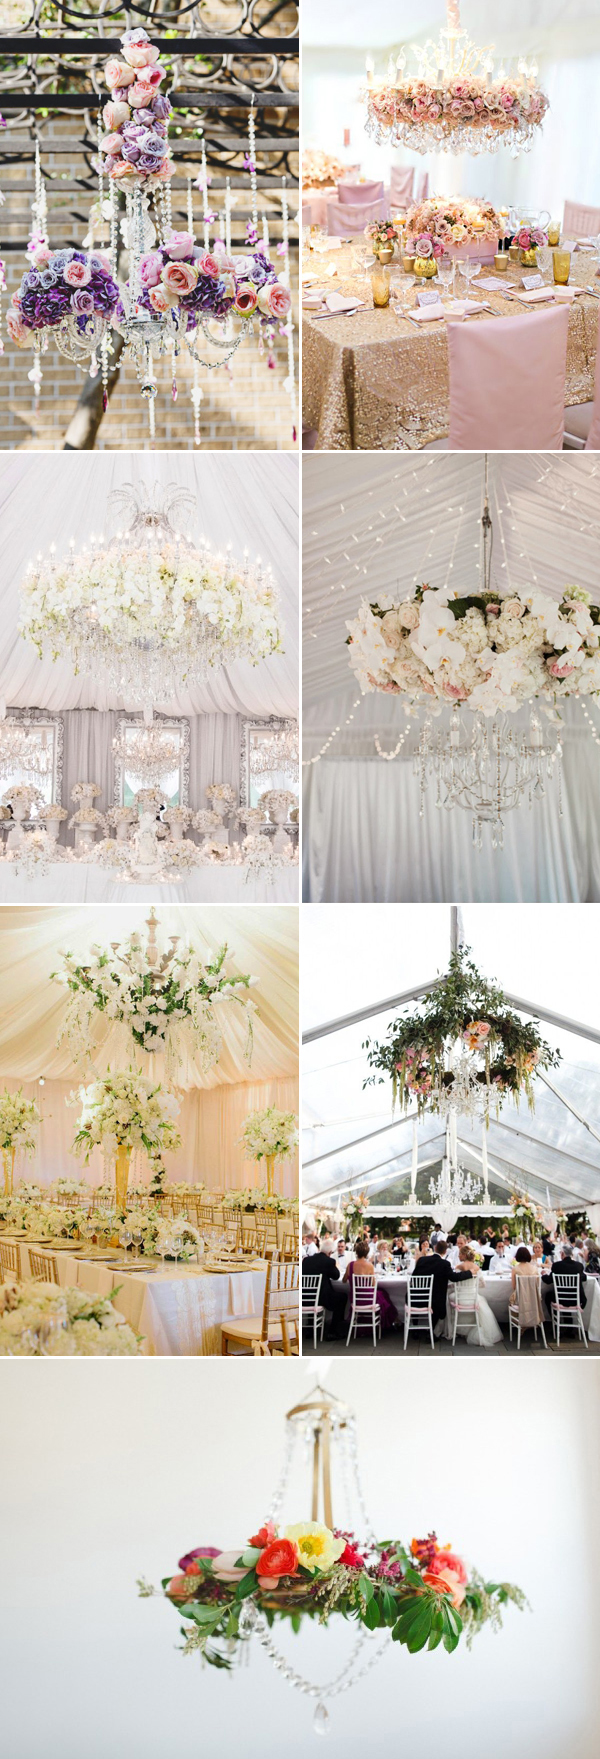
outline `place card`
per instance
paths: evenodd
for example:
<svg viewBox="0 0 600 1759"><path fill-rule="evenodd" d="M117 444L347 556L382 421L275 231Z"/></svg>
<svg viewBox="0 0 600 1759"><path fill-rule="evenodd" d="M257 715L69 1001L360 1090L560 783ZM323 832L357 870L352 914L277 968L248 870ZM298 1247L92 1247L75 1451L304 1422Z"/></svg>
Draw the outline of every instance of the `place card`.
<svg viewBox="0 0 600 1759"><path fill-rule="evenodd" d="M522 277L522 285L529 291L536 289L544 285L542 274L536 274Z"/></svg>
<svg viewBox="0 0 600 1759"><path fill-rule="evenodd" d="M495 292L502 291L509 287L518 285L515 281L510 281L506 278L502 280L501 285L499 285L499 280L497 276L479 277L477 281L478 286Z"/></svg>
<svg viewBox="0 0 600 1759"><path fill-rule="evenodd" d="M424 289L417 292L417 302L419 306L426 306L440 303L440 295L438 291L433 289Z"/></svg>

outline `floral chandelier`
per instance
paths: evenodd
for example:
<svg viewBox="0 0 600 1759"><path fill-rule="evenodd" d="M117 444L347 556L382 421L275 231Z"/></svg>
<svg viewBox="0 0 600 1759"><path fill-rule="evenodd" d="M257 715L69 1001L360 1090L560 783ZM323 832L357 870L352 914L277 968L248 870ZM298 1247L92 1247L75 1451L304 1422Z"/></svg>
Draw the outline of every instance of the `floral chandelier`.
<svg viewBox="0 0 600 1759"><path fill-rule="evenodd" d="M133 703L149 705L175 697L183 684L204 680L212 669L244 657L254 663L281 648L277 595L271 569L249 561L247 553L238 564L229 551L215 553L205 538L198 547L182 533L194 507L194 496L172 485L162 494L128 486L109 495L109 505L131 519L131 525L108 540L91 535L89 544L77 553L72 540L68 555L57 561L53 545L48 556L30 564L21 587L22 616L19 630L43 653L68 660L76 670L104 679L110 687Z"/></svg>
<svg viewBox="0 0 600 1759"><path fill-rule="evenodd" d="M112 740L113 754L132 778L136 787L157 784L166 776L173 772L180 761L181 750L179 741L152 719L151 713L143 725L136 727L129 726Z"/></svg>
<svg viewBox="0 0 600 1759"><path fill-rule="evenodd" d="M6 318L10 337L20 348L34 347L36 360L30 376L39 397L42 355L53 339L60 352L81 366L90 360L90 377L102 373L104 411L107 407L112 327L122 336L148 403L151 441L155 436L156 356L171 356L173 397L177 398L177 362L184 347L194 365L192 399L196 444L200 445L200 366L211 372L227 364L257 323L260 354L267 348L268 366L274 370L273 344L277 330L287 341L288 375L284 383L295 416L295 370L289 282L289 210L284 178L281 192L283 269L278 273L270 258L267 220L259 240L254 108L249 108L246 168L250 173L251 219L246 226L246 254L231 254L231 191L228 181L220 236L210 238L218 216L209 209L206 152L202 146L202 170L197 184L203 198L203 246L195 245L191 176L188 180L188 231L179 233L172 228L170 180L175 171L168 139L170 100L159 90L167 72L143 27L122 34L120 56L110 56L103 73L109 96L98 124L98 199L91 212L89 237L93 240L94 225L110 223L109 252L81 249L51 250L48 237L46 193L36 144L36 181L28 269ZM118 283L119 228L129 256L125 285ZM125 215L119 204L119 190L124 197Z"/></svg>
<svg viewBox="0 0 600 1759"><path fill-rule="evenodd" d="M459 0L447 0L447 23L436 43L429 39L422 48L414 45L416 72L407 74L407 58L403 47L395 63L391 57L387 79L373 81L373 61L367 60L367 88L363 95L367 105L366 131L379 144L404 145L421 154L438 151L475 154L508 146L513 156L530 149L548 108L548 99L537 83L537 65L519 60L516 75L506 72L502 65L494 75L493 45L478 49L461 27Z"/></svg>
<svg viewBox="0 0 600 1759"><path fill-rule="evenodd" d="M449 810L458 805L472 814L474 845L482 848L482 825L490 824L493 847L503 846L503 815L529 797L529 806L545 794L545 783L557 775L560 800L562 748L558 704L564 697L600 694L600 609L579 586L566 586L560 603L535 588L500 593L491 584L492 524L488 496L488 462L486 454L484 505L482 520L482 587L476 593L421 585L404 601L387 594L361 601L358 616L347 623L350 664L363 694L375 690L404 697L406 715L425 705L427 711L413 762L421 791L421 818L427 784L434 778L437 789L436 804ZM511 731L507 717L538 698L549 726L545 731L532 705L527 731ZM431 715L439 715L444 704L454 705L449 734L433 734ZM376 735L377 754L387 760L398 755L409 735L410 724L393 752L384 752ZM465 712L476 718L465 722Z"/></svg>
<svg viewBox="0 0 600 1759"><path fill-rule="evenodd" d="M52 774L53 757L45 729L39 729L34 721L7 716L4 705L0 705L0 781L9 781L17 775L27 782L35 785Z"/></svg>
<svg viewBox="0 0 600 1759"><path fill-rule="evenodd" d="M294 724L269 733L252 745L250 753L250 772L252 777L259 777L283 772L293 783L299 780L299 751L298 724Z"/></svg>
<svg viewBox="0 0 600 1759"><path fill-rule="evenodd" d="M252 1536L228 1552L206 1545L189 1551L179 1560L179 1573L164 1580L162 1593L185 1622L183 1653L199 1652L207 1664L226 1670L235 1665L244 1644L255 1635L274 1666L290 1686L315 1704L313 1730L320 1737L330 1730L329 1702L354 1685L378 1663L390 1638L413 1654L440 1645L453 1653L464 1634L469 1643L489 1619L496 1630L502 1625L502 1609L511 1602L521 1609L527 1604L521 1590L510 1583L490 1584L446 1545L440 1547L434 1532L407 1545L396 1539L380 1542L375 1536L365 1507L358 1464L355 1416L349 1407L319 1387L287 1413L283 1471L267 1517ZM328 1684L318 1684L295 1669L277 1645L274 1633L290 1624L297 1636L307 1619L322 1628L337 1617L352 1620L359 1633L346 1665ZM278 1529L277 1521L287 1488L297 1439L303 1441L310 1457L312 1518ZM353 1502L363 1530L362 1538L334 1523L330 1457L341 1467L348 1503ZM364 1652L369 1634L379 1634L383 1641ZM157 1592L142 1579L138 1585L143 1597ZM319 1492L322 1487L324 1522L318 1520Z"/></svg>
<svg viewBox="0 0 600 1759"><path fill-rule="evenodd" d="M93 944L88 964L83 965L69 952L61 953L61 969L50 976L71 991L64 1032L77 1062L91 1062L94 1027L104 1021L124 1025L136 1048L148 1054L165 1054L168 1069L174 1070L187 1052L197 1057L205 1074L219 1062L223 1039L214 1012L225 1003L233 1002L243 1010L247 1025L246 1059L251 1062L253 1038L253 1017L258 1010L247 992L258 980L249 975L223 976L223 967L229 950L226 943L210 962L202 959L187 937L170 936L168 948L160 950L157 940L157 919L152 909L147 922L147 941L136 931L124 943L113 942L109 950Z"/></svg>
<svg viewBox="0 0 600 1759"><path fill-rule="evenodd" d="M397 1018L389 1027L385 1042L364 1041L368 1064L373 1071L364 1081L364 1087L391 1078L394 1106L398 1098L405 1111L415 1098L419 1117L427 1112L482 1116L487 1120L493 1105L497 1116L507 1096L517 1101L525 1093L531 1112L535 1107L532 1081L536 1068L557 1067L561 1055L546 1044L533 1022L524 1023L508 1006L503 991L483 978L469 955L469 948L463 947L451 955L448 972L423 999L416 1014Z"/></svg>

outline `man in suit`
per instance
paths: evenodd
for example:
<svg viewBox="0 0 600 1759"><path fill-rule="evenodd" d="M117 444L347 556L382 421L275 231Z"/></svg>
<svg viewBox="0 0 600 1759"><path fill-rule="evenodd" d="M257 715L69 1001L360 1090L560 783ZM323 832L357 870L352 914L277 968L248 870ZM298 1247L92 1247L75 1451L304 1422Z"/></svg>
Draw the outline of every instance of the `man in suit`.
<svg viewBox="0 0 600 1759"><path fill-rule="evenodd" d="M428 1253L417 1260L413 1275L432 1277L432 1314L434 1329L444 1324L446 1317L448 1284L470 1279L470 1271L453 1270L446 1256L447 1248L446 1239L439 1239L432 1254Z"/></svg>
<svg viewBox="0 0 600 1759"><path fill-rule="evenodd" d="M329 1332L326 1336L338 1338L344 1336L344 1319L348 1296L347 1288L340 1285L340 1271L332 1256L333 1242L329 1239L322 1239L321 1248L303 1261L303 1276L321 1276L320 1303L325 1309L329 1320Z"/></svg>
<svg viewBox="0 0 600 1759"><path fill-rule="evenodd" d="M548 1318L551 1319L551 1304L555 1298L555 1292L553 1278L553 1272L560 1274L561 1271L577 1276L579 1283L579 1299L581 1307L585 1308L587 1300L583 1285L586 1281L586 1276L583 1264L573 1258L571 1246L564 1246L561 1260L555 1258L551 1272L542 1276L541 1280L545 1290L544 1298L548 1314ZM576 1292L567 1292L560 1290L560 1301L566 1305L576 1305Z"/></svg>

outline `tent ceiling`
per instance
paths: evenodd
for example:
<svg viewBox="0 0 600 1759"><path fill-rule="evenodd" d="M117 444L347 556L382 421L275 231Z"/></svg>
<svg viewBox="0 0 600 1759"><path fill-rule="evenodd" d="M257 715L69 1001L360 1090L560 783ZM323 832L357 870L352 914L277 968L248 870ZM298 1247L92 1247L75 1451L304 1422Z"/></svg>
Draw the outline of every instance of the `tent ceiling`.
<svg viewBox="0 0 600 1759"><path fill-rule="evenodd" d="M254 666L243 660L213 672L201 685L181 686L175 698L154 705L163 712L190 715L217 711L257 715L298 715L298 460L288 455L205 454L200 460L185 454L118 454L12 455L0 461L0 511L3 539L0 567L0 696L9 706L36 707L57 712L72 708L120 709L133 707L90 677L76 676L69 663L38 658L34 648L19 635L19 584L29 559L39 551L46 555L54 542L60 555L72 536L78 546L94 532L106 531L107 494L126 483L166 486L173 482L194 492L199 510L190 527L190 537L205 535L218 549L231 541L234 554L241 555L245 547L272 567L280 595L284 651Z"/></svg>
<svg viewBox="0 0 600 1759"><path fill-rule="evenodd" d="M502 6L490 8L490 0L461 0L461 20L473 40L481 44L493 41L498 51L506 56L536 53L539 58L559 54L591 53L600 43L597 0L503 0ZM374 49L436 37L446 18L445 0L379 0L376 10L366 10L359 0L329 0L326 8L316 0L303 0L303 37L305 47L335 45L338 49L362 47Z"/></svg>
<svg viewBox="0 0 600 1759"><path fill-rule="evenodd" d="M306 455L303 474L304 698L309 710L312 703L326 719L329 699L359 695L347 661L346 620L355 615L362 594L397 590L404 597L418 580L435 587L449 584L470 592L480 583L483 458L480 454L406 458L353 455L342 458L317 453ZM558 601L566 583L576 582L598 599L598 541L600 533L600 465L590 456L516 453L490 457L490 505L495 529L491 577L500 590L536 583Z"/></svg>
<svg viewBox="0 0 600 1759"><path fill-rule="evenodd" d="M254 1050L250 1066L244 1058L246 1027L243 1012L230 1002L218 1012L224 1047L218 1066L206 1076L192 1057L178 1070L177 1083L183 1087L205 1087L297 1075L298 964L296 911L285 907L238 908L165 905L158 905L159 943L171 935L187 936L208 957L226 941L230 950L226 971L252 974L260 980L251 993L259 1008L254 1027ZM19 908L5 907L0 914L0 1079L34 1080L40 1077L79 1081L81 1077L67 1043L58 1044L67 1005L65 989L50 981L50 973L58 968L60 950L68 950L83 957L96 941L106 946L144 927L149 907L117 905L104 909L88 907L75 911L61 907ZM95 1064L100 1070L137 1061L119 1028L111 1027Z"/></svg>

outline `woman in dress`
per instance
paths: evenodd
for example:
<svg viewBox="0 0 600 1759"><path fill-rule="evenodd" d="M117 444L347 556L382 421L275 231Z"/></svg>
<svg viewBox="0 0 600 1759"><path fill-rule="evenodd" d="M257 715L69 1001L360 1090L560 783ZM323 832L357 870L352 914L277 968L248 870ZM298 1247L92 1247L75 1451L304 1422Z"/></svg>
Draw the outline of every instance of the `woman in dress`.
<svg viewBox="0 0 600 1759"><path fill-rule="evenodd" d="M371 1277L375 1280L375 1267L368 1257L368 1243L363 1239L359 1239L356 1244L356 1254L354 1260L348 1266L344 1275L343 1281L348 1284L350 1297L348 1312L350 1312L352 1303L352 1281L354 1275ZM389 1331L398 1321L398 1316L395 1308L387 1292L378 1283L377 1298L377 1303L380 1313L383 1332Z"/></svg>
<svg viewBox="0 0 600 1759"><path fill-rule="evenodd" d="M467 1244L460 1248L458 1270L469 1271L478 1291L478 1307L479 1327L475 1324L465 1333L467 1345L489 1348L502 1340L502 1332L488 1303L485 1294L486 1284L482 1273L476 1264L473 1251ZM473 1294L472 1284L468 1282L456 1285L454 1292L460 1306L462 1298L466 1303Z"/></svg>
<svg viewBox="0 0 600 1759"><path fill-rule="evenodd" d="M513 1318L518 1319L522 1331L543 1325L544 1319L541 1298L540 1278L542 1267L542 1254L541 1243L536 1242L540 1247L540 1252L536 1253L534 1244L533 1255L525 1245L517 1247L512 1265L510 1302Z"/></svg>

